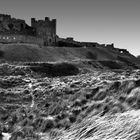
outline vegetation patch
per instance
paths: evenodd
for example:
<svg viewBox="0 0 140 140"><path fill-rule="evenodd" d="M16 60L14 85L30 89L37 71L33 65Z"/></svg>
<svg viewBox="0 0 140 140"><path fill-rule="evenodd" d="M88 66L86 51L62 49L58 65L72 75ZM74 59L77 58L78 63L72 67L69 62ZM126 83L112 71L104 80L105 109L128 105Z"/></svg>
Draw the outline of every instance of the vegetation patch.
<svg viewBox="0 0 140 140"><path fill-rule="evenodd" d="M75 66L73 64L65 63L58 63L54 64L46 63L36 63L32 64L29 66L32 71L39 73L43 73L47 75L48 76L53 77L58 76L62 76L75 75L79 73L79 69Z"/></svg>

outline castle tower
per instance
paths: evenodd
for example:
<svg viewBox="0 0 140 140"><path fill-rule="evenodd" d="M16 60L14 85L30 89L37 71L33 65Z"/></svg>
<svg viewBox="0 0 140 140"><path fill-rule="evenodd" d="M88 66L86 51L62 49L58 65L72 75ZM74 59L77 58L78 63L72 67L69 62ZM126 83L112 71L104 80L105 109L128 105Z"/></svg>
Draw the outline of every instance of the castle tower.
<svg viewBox="0 0 140 140"><path fill-rule="evenodd" d="M35 23L36 19L35 18L31 18L31 26L33 27Z"/></svg>
<svg viewBox="0 0 140 140"><path fill-rule="evenodd" d="M56 32L56 19L54 19L50 20L49 17L45 17L45 20L36 20L35 18L31 18L31 25L36 31L36 35L39 37L44 39L44 45L50 45L55 44Z"/></svg>

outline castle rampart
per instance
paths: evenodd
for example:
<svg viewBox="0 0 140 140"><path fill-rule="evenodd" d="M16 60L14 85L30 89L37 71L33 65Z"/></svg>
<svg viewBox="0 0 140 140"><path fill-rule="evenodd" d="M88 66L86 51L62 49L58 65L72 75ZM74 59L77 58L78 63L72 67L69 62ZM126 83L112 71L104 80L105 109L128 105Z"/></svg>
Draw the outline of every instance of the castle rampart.
<svg viewBox="0 0 140 140"><path fill-rule="evenodd" d="M20 38L24 39L23 40L22 42L30 42L27 38L27 37L31 39L32 40L31 43L34 39L35 45L38 41L38 44L41 44L46 46L49 45L54 45L56 40L56 19L54 19L50 20L49 17L45 17L45 20L37 20L34 18L31 19L31 26L27 25L25 21L25 20L13 18L9 15L0 14L0 33L1 37L0 42L4 43L5 42L17 42L22 40ZM10 36L6 39L3 38L5 38L5 35ZM15 38L16 35L16 39L13 40L13 38ZM35 41L35 37L36 39L37 41ZM42 42L43 39L43 44ZM12 35L13 37L11 37ZM19 37L17 37L18 35ZM26 37L23 37L24 36Z"/></svg>
<svg viewBox="0 0 140 140"><path fill-rule="evenodd" d="M26 43L33 44L44 45L44 40L40 38L31 36L19 35L12 35L8 34L10 35L4 34L6 35L2 34L4 35L0 35L0 43L5 43L3 44L12 43Z"/></svg>
<svg viewBox="0 0 140 140"><path fill-rule="evenodd" d="M54 19L50 20L49 17L45 17L45 20L37 20L34 18L31 19L31 27L34 28L35 28L37 36L42 38L47 41L45 42L49 44L50 44L55 42L56 32L56 19Z"/></svg>
<svg viewBox="0 0 140 140"><path fill-rule="evenodd" d="M19 32L25 29L26 25L25 20L17 19L13 18L12 19L10 15L4 15L0 14L0 23L3 28L8 31L10 31L14 30L18 32Z"/></svg>
<svg viewBox="0 0 140 140"><path fill-rule="evenodd" d="M47 46L52 46L54 45L72 47L99 47L97 46L103 47L107 47L111 49L114 49L114 44L99 44L95 42L79 42L70 37L65 39L63 38L59 38L56 34L56 19L50 19L49 17L45 17L44 20L36 20L35 18L31 18L31 26L30 26L27 24L26 24L25 20L13 18L10 16L12 15L0 14L0 43L19 43L29 43L42 45ZM127 51L125 50L120 50L120 52L127 53Z"/></svg>

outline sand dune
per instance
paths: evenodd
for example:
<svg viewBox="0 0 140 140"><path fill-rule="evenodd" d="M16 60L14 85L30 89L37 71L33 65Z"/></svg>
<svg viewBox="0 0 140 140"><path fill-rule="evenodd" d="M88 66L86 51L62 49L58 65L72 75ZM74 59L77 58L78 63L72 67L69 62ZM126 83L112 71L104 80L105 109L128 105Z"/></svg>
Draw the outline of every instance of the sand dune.
<svg viewBox="0 0 140 140"><path fill-rule="evenodd" d="M77 140L84 139L88 140L93 139L97 140L106 139L112 140L119 139L126 140L139 139L139 133L140 95L139 96L140 88L140 70L114 71L109 70L95 69L94 72L83 73L79 73L75 75L68 76L50 77L43 75L37 71L33 71L28 67L16 65L2 64L0 66L0 87L1 85L0 94L0 128L1 132L11 135L11 140L23 139L38 140L38 139L43 140Z"/></svg>

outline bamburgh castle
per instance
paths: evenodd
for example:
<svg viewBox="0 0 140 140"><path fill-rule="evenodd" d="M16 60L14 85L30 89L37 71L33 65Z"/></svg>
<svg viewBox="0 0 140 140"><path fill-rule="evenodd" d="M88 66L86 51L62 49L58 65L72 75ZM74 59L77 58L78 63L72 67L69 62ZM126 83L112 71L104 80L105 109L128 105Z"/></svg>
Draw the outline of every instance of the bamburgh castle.
<svg viewBox="0 0 140 140"><path fill-rule="evenodd" d="M99 44L95 42L83 42L73 41L75 40L71 37L66 38L59 38L56 34L56 19L54 19L50 20L49 17L45 17L45 19L43 20L36 20L35 18L31 18L31 26L30 26L27 24L26 24L25 20L13 18L12 19L11 15L0 14L0 43L24 43L35 44L43 46L55 46L64 47L62 46L69 47L94 47L98 46L103 47L107 47L113 49L115 49L120 52L127 53L128 53L128 51L124 49L120 49L114 48L114 44L106 44L108 45L103 44Z"/></svg>
<svg viewBox="0 0 140 140"><path fill-rule="evenodd" d="M34 18L31 19L31 26L27 25L25 21L26 20L11 18L11 16L10 15L0 14L0 43L29 43L38 44L46 46L51 45L55 45L56 41L56 19L53 19L51 20L47 17L46 16L44 20L37 20Z"/></svg>

